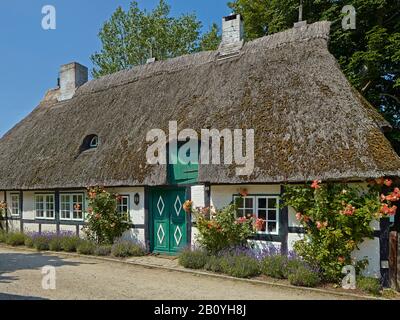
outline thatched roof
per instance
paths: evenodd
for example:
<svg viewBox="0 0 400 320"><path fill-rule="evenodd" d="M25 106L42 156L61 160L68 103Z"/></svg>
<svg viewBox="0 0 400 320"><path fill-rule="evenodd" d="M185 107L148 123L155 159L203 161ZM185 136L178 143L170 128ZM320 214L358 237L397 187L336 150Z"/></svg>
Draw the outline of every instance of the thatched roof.
<svg viewBox="0 0 400 320"><path fill-rule="evenodd" d="M137 67L88 82L80 88L71 100L57 102L57 90L51 90L37 108L3 137L0 142L0 189L36 189L85 187L89 185L122 186L147 185L161 185L166 183L166 166L147 166L145 155L148 145L145 141L147 131L154 128L168 130L168 121L177 120L179 129L190 128L197 130L208 128L224 129L255 128L255 172L250 176L236 176L234 166L200 166L200 182L223 183L272 183L308 181L312 179L361 179L389 175L400 175L400 160L382 132L382 127L391 127L349 84L335 59L328 51L329 22L319 22L302 29L292 29L246 43L237 57L218 61L218 52L204 52ZM102 141L98 149L79 154L79 148L85 136L96 133Z"/></svg>

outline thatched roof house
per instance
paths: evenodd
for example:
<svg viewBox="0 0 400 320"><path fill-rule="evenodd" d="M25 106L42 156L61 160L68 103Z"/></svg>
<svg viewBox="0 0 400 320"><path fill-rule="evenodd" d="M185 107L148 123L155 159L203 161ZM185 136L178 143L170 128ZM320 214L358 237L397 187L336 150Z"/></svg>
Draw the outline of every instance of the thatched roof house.
<svg viewBox="0 0 400 320"><path fill-rule="evenodd" d="M204 52L140 66L87 82L78 89L71 99L59 101L60 89L50 90L38 107L0 140L0 190L25 190L85 187L89 185L124 186L162 185L167 183L166 166L151 166L146 163L145 151L148 145L145 140L147 131L153 128L167 129L169 120L178 120L179 129L192 128L199 131L203 128L253 128L255 132L255 170L251 176L237 177L230 166L199 166L199 181L214 184L299 182L317 178L359 180L381 176L400 174L400 160L383 133L391 127L382 117L347 81L334 57L328 52L329 22L319 22L303 28L296 28L246 43L237 55L229 59L220 59L218 52ZM95 151L79 153L83 139L90 134L97 134L101 143Z"/></svg>
<svg viewBox="0 0 400 320"><path fill-rule="evenodd" d="M315 179L355 181L362 182L369 178L400 175L400 159L383 134L391 128L381 115L350 85L335 59L328 51L329 22L320 22L310 25L299 22L295 28L246 43L242 40L243 23L240 16L234 15L223 19L223 41L218 51L197 53L159 62L153 62L87 82L87 68L75 63L62 66L59 87L48 92L42 102L23 120L0 139L0 201L8 202L7 218L13 228L38 232L67 230L79 232L85 221L85 187L101 184L119 193L118 211L129 213L132 225L129 235L145 243L149 251L173 254L183 249L195 239L196 228L182 208L184 201L191 198L196 206L224 207L238 197L242 203L238 208L238 215L254 214L263 221L263 228L255 238L257 245L268 243L277 247L285 254L293 248L293 243L303 236L293 208L279 208L278 204L285 184L308 181ZM238 176L233 165L202 164L193 166L150 165L146 158L148 132L153 129L168 131L169 121L177 121L179 131L188 127L200 133L202 129L254 129L254 170L251 175ZM356 255L369 257L369 273L386 277L388 273L384 266L388 259L388 225L380 225L373 239L367 241Z"/></svg>

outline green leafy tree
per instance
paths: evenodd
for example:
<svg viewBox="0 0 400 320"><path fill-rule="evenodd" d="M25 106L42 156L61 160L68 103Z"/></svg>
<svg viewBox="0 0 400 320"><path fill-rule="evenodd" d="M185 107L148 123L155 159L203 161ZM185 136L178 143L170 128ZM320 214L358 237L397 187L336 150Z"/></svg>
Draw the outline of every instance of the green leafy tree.
<svg viewBox="0 0 400 320"><path fill-rule="evenodd" d="M201 51L207 51L216 50L218 47L221 41L221 34L217 24L213 22L213 24L208 32L203 35L200 40L200 44L199 49Z"/></svg>
<svg viewBox="0 0 400 320"><path fill-rule="evenodd" d="M330 48L331 53L335 56L352 85L358 89L370 103L374 105L397 130L388 135L396 149L400 151L400 93L400 1L384 0L304 0L303 18L309 23L324 20L332 21ZM240 13L245 19L245 35L248 40L254 39L269 34L292 28L294 22L298 21L298 14L299 0L236 0L228 4L236 13ZM342 9L345 5L353 5L356 10L356 30L343 30L341 23L343 18Z"/></svg>
<svg viewBox="0 0 400 320"><path fill-rule="evenodd" d="M218 40L218 28L212 27L210 32L200 37L201 23L194 14L186 14L176 17L170 17L170 7L164 0L160 0L158 6L150 12L140 10L136 1L131 2L129 9L125 11L120 7L115 11L109 20L105 22L99 33L99 37L102 44L102 49L91 56L94 67L92 73L95 78L145 63L148 58L154 58L161 60L192 53L203 49L207 50L216 48Z"/></svg>

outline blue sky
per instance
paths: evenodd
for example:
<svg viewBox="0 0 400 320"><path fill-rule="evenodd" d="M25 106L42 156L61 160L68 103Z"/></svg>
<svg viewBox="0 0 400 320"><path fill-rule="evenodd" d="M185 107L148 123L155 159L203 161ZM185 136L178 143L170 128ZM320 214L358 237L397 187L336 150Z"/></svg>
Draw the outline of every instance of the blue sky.
<svg viewBox="0 0 400 320"><path fill-rule="evenodd" d="M56 86L57 82L58 72L60 65L73 61L77 61L91 68L90 55L101 48L97 35L102 25L111 15L119 5L127 9L131 0L0 0L0 7L0 137L33 110L41 100L47 90ZM176 16L185 13L194 12L203 24L203 30L208 29L212 22L217 22L220 26L222 17L230 13L229 9L226 4L229 0L166 0L172 6L172 15ZM56 8L57 18L57 29L44 31L41 26L43 16L41 12L44 5L52 5ZM138 0L139 6L150 10L156 6L159 0Z"/></svg>

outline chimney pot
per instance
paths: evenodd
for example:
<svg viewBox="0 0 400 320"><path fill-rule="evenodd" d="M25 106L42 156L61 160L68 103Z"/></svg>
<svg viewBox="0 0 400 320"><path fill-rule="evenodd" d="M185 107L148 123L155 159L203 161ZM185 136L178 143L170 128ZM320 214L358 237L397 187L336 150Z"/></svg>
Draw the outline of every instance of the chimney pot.
<svg viewBox="0 0 400 320"><path fill-rule="evenodd" d="M301 21L294 23L294 28L301 28L307 26L307 21Z"/></svg>
<svg viewBox="0 0 400 320"><path fill-rule="evenodd" d="M156 60L156 58L152 57L154 58L151 58L147 59L146 64L150 64L155 62Z"/></svg>
<svg viewBox="0 0 400 320"><path fill-rule="evenodd" d="M226 44L231 43L239 42L243 40L244 36L244 33L243 20L240 14L232 14L223 18L222 33L222 42Z"/></svg>
<svg viewBox="0 0 400 320"><path fill-rule="evenodd" d="M62 65L60 69L59 84L60 90L59 101L62 101L71 99L75 93L78 87L79 87L88 81L88 68L76 62L74 62L64 65Z"/></svg>
<svg viewBox="0 0 400 320"><path fill-rule="evenodd" d="M237 14L231 14L231 15L224 17L222 23L222 41L219 48L219 55L223 58L237 55L240 51L243 46L244 42L244 24L241 15Z"/></svg>

